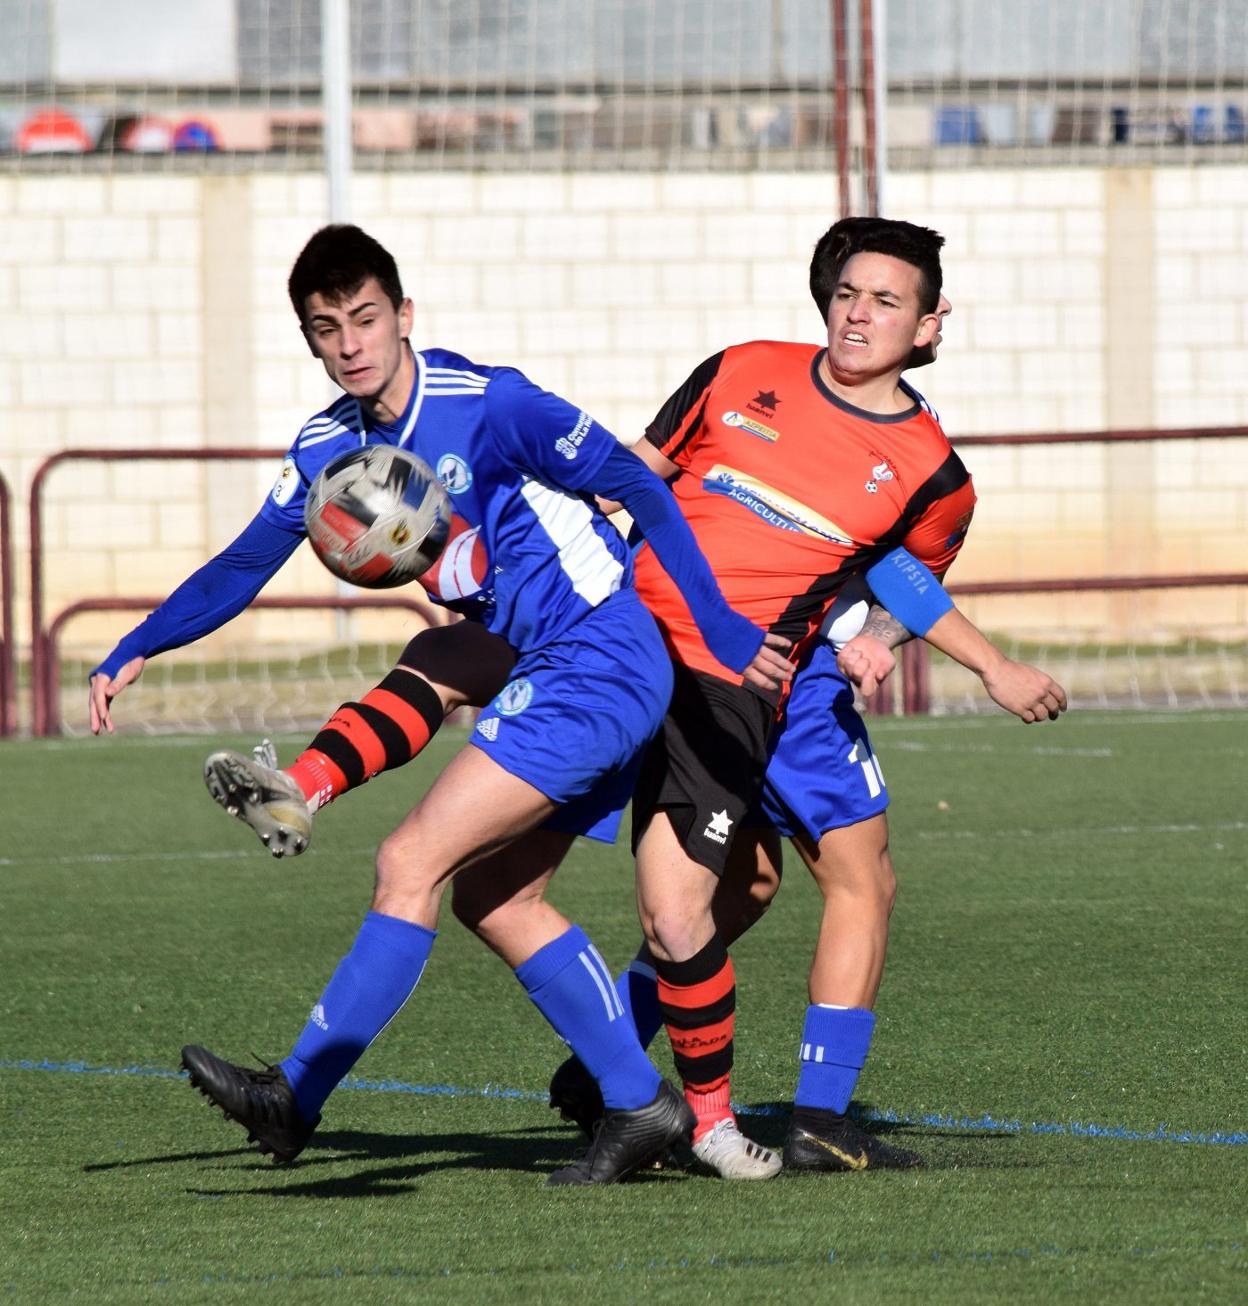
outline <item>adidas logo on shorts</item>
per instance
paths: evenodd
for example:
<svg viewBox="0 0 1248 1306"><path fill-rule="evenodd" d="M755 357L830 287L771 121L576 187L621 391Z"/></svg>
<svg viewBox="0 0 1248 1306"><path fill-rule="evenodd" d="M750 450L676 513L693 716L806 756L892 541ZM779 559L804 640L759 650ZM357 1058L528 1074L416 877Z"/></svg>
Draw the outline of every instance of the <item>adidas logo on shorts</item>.
<svg viewBox="0 0 1248 1306"><path fill-rule="evenodd" d="M478 721L475 731L486 739L492 742L497 738L500 721L499 717L493 717Z"/></svg>

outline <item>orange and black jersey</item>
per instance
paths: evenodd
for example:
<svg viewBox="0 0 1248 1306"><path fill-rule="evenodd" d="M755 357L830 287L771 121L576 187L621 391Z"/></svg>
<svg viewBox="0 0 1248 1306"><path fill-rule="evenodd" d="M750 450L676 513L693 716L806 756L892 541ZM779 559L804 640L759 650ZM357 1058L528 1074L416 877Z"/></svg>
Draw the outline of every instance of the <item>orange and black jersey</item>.
<svg viewBox="0 0 1248 1306"><path fill-rule="evenodd" d="M669 399L646 432L646 439L681 469L671 486L729 604L762 627L800 644L816 631L828 606L851 572L902 545L940 576L948 569L965 536L976 501L971 478L932 413L920 402L903 412L881 415L853 407L830 391L818 372L824 350L816 345L761 341L728 348L702 363ZM738 683L742 679L710 654L681 595L649 549L643 546L636 557L636 582L676 661Z"/></svg>

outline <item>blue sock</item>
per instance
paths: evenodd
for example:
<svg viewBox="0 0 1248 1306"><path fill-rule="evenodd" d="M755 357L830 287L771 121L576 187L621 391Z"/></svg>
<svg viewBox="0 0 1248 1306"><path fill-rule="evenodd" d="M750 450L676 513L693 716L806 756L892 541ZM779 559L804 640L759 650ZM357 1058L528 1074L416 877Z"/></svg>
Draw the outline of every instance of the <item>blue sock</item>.
<svg viewBox="0 0 1248 1306"><path fill-rule="evenodd" d="M308 1120L315 1119L329 1094L408 999L422 975L437 932L399 918L368 911L350 951L339 964L288 1058L281 1063L301 1114Z"/></svg>
<svg viewBox="0 0 1248 1306"><path fill-rule="evenodd" d="M849 1105L858 1077L867 1057L875 1021L874 1013L866 1009L811 1005L807 1009L802 1037L799 1076L794 1105L834 1111L843 1114Z"/></svg>
<svg viewBox="0 0 1248 1306"><path fill-rule="evenodd" d="M614 1109L633 1109L650 1104L658 1093L661 1077L639 1044L635 1032L612 983L609 970L584 932L574 925L562 935L543 947L516 969L515 975L544 1016L600 1085L605 1106Z"/></svg>
<svg viewBox="0 0 1248 1306"><path fill-rule="evenodd" d="M643 946L642 951L616 979L615 987L626 1014L632 1021L642 1048L647 1048L657 1034L663 1023L658 996L657 975L648 950Z"/></svg>

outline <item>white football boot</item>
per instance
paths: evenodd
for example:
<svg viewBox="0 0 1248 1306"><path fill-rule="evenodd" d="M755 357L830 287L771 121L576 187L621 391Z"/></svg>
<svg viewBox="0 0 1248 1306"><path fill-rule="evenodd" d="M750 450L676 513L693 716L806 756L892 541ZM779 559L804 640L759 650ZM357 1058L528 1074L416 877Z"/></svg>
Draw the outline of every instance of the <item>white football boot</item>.
<svg viewBox="0 0 1248 1306"><path fill-rule="evenodd" d="M710 1131L692 1144L693 1154L702 1167L725 1179L770 1179L778 1175L783 1167L780 1156L759 1144L745 1137L732 1117L726 1117L716 1123Z"/></svg>
<svg viewBox="0 0 1248 1306"><path fill-rule="evenodd" d="M249 825L274 857L297 856L306 849L310 841L312 818L307 802L298 785L276 766L276 749L267 739L253 749L252 758L230 751L217 752L207 757L204 768L205 783L214 800L230 814Z"/></svg>

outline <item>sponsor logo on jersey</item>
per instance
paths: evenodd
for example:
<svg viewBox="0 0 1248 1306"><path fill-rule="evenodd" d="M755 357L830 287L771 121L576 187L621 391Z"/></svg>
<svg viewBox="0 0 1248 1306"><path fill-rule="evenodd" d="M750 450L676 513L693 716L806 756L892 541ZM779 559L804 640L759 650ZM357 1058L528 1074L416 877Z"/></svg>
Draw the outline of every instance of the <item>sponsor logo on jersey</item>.
<svg viewBox="0 0 1248 1306"><path fill-rule="evenodd" d="M508 683L498 695L493 705L501 715L509 717L517 716L529 706L533 698L533 689L532 682L526 678L519 678Z"/></svg>
<svg viewBox="0 0 1248 1306"><path fill-rule="evenodd" d="M742 429L769 442L775 442L779 437L779 432L735 410L729 410L723 414L721 420L727 426Z"/></svg>
<svg viewBox="0 0 1248 1306"><path fill-rule="evenodd" d="M574 460L592 425L592 418L582 410L574 427L566 436L562 437L555 442L555 447L558 452L569 461Z"/></svg>
<svg viewBox="0 0 1248 1306"><path fill-rule="evenodd" d="M311 1009L309 1016L311 1022L323 1030L329 1031L329 1026L323 1004L318 1002Z"/></svg>
<svg viewBox="0 0 1248 1306"><path fill-rule="evenodd" d="M300 479L297 467L293 458L288 456L283 461L279 476L272 489L271 494L272 501L279 506L285 506L293 497L300 483Z"/></svg>
<svg viewBox="0 0 1248 1306"><path fill-rule="evenodd" d="M473 476L471 470L463 459L452 453L445 453L439 459L436 466L436 473L443 487L452 495L460 494L469 489L473 482Z"/></svg>
<svg viewBox="0 0 1248 1306"><path fill-rule="evenodd" d="M730 828L733 823L725 811L713 812L703 832L703 836L720 845L725 845L729 836Z"/></svg>
<svg viewBox="0 0 1248 1306"><path fill-rule="evenodd" d="M747 405L747 409L752 412L760 412L767 416L774 416L775 411L782 401L778 397L774 391L761 391Z"/></svg>
<svg viewBox="0 0 1248 1306"><path fill-rule="evenodd" d="M475 731L491 743L497 739L500 722L498 717L492 717L478 720Z"/></svg>
<svg viewBox="0 0 1248 1306"><path fill-rule="evenodd" d="M871 478L865 484L866 492L873 494L878 492L878 482L886 482L894 479L894 474L886 460L872 468Z"/></svg>
<svg viewBox="0 0 1248 1306"><path fill-rule="evenodd" d="M842 528L812 509L762 481L717 463L703 478L703 487L707 492L724 495L734 500L774 527L824 539L839 544L850 544L853 540Z"/></svg>

